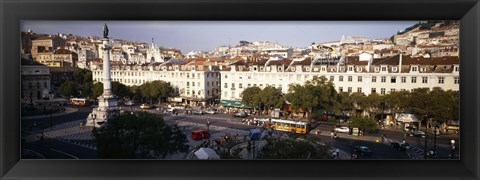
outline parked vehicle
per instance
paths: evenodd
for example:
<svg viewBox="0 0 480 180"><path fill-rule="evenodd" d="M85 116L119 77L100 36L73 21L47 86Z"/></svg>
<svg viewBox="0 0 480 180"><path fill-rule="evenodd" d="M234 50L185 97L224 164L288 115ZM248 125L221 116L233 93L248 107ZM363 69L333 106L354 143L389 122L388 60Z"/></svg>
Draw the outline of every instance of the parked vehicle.
<svg viewBox="0 0 480 180"><path fill-rule="evenodd" d="M398 142L393 142L392 141L391 146L396 149L400 148L400 143Z"/></svg>
<svg viewBox="0 0 480 180"><path fill-rule="evenodd" d="M236 117L240 117L244 118L248 116L247 115L245 112L239 112L237 113L236 113L232 116Z"/></svg>
<svg viewBox="0 0 480 180"><path fill-rule="evenodd" d="M368 147L364 146L355 146L354 149L354 153L362 156L369 156L373 153L372 152Z"/></svg>
<svg viewBox="0 0 480 180"><path fill-rule="evenodd" d="M425 136L425 132L421 131L416 131L411 134L416 137L420 137L424 138Z"/></svg>
<svg viewBox="0 0 480 180"><path fill-rule="evenodd" d="M210 133L208 131L204 130L193 130L191 134L192 139L197 140L208 139L210 137Z"/></svg>
<svg viewBox="0 0 480 180"><path fill-rule="evenodd" d="M125 105L130 106L134 105L133 101L127 101L126 100Z"/></svg>
<svg viewBox="0 0 480 180"><path fill-rule="evenodd" d="M174 107L170 107L166 110L169 112L173 112L177 109Z"/></svg>
<svg viewBox="0 0 480 180"><path fill-rule="evenodd" d="M194 110L192 113L192 114L197 115L202 115L205 113L201 110Z"/></svg>
<svg viewBox="0 0 480 180"><path fill-rule="evenodd" d="M410 149L412 147L407 143L400 143L399 151L400 150L405 151Z"/></svg>
<svg viewBox="0 0 480 180"><path fill-rule="evenodd" d="M217 113L213 110L208 110L204 112L207 114L213 114Z"/></svg>
<svg viewBox="0 0 480 180"><path fill-rule="evenodd" d="M350 129L347 127L344 126L340 127L336 127L334 130L334 131L344 133L349 133Z"/></svg>
<svg viewBox="0 0 480 180"><path fill-rule="evenodd" d="M145 103L141 105L140 108L143 109L148 109L152 108L152 106L148 104Z"/></svg>

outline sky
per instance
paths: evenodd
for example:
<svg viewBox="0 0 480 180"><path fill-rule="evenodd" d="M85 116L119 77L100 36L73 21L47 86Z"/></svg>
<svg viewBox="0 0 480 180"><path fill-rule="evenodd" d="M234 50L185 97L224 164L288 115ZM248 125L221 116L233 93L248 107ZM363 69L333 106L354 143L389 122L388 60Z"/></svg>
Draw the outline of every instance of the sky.
<svg viewBox="0 0 480 180"><path fill-rule="evenodd" d="M317 43L321 42L336 41L340 40L342 35L349 36L362 36L370 39L381 38L388 38L400 30L404 29L418 22L419 21L23 21L21 24L21 31L26 31L31 30L36 33L47 34L54 34L59 33L86 36L94 35L99 37L103 36L103 31L104 23L108 24L110 38L121 39L140 42L151 43L153 38L156 45L159 46L178 49L185 53L191 51L212 51L217 47L223 45L227 45L235 46L240 40L251 41L264 41L277 42L285 46L296 47L307 47L313 42Z"/></svg>

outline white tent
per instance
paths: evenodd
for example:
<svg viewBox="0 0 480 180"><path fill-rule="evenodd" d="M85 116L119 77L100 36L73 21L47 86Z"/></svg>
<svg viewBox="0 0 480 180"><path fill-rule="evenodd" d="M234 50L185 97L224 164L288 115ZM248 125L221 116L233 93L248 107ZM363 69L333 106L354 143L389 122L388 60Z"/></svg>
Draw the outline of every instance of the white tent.
<svg viewBox="0 0 480 180"><path fill-rule="evenodd" d="M418 120L415 115L411 114L399 113L397 113L395 118L396 118L398 122L409 123L418 122Z"/></svg>
<svg viewBox="0 0 480 180"><path fill-rule="evenodd" d="M219 155L212 149L210 148L201 148L194 153L198 159L220 159Z"/></svg>

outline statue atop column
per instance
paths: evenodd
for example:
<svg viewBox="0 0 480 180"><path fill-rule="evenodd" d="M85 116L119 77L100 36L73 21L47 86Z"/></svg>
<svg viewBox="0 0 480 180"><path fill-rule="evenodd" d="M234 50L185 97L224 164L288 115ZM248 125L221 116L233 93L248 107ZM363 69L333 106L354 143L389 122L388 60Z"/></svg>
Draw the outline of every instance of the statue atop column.
<svg viewBox="0 0 480 180"><path fill-rule="evenodd" d="M111 45L109 44L108 33L108 27L105 22L103 33L104 38L102 40L104 47L102 48L104 53L103 58L103 93L98 98L98 107L94 108L90 114L87 118L86 126L100 127L101 125L105 123L110 119L118 115L118 100L115 96L111 91L111 80L110 57Z"/></svg>
<svg viewBox="0 0 480 180"><path fill-rule="evenodd" d="M108 38L108 34L109 30L107 24L105 23L103 32L103 36L104 38Z"/></svg>

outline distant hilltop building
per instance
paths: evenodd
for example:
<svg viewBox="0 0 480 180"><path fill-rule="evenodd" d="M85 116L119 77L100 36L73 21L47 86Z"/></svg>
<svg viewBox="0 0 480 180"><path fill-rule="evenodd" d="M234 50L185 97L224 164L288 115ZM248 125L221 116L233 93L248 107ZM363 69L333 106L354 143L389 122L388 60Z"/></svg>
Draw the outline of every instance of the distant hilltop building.
<svg viewBox="0 0 480 180"><path fill-rule="evenodd" d="M356 44L365 43L369 41L369 39L365 37L358 37L346 36L346 38L343 34L340 41L340 44Z"/></svg>

